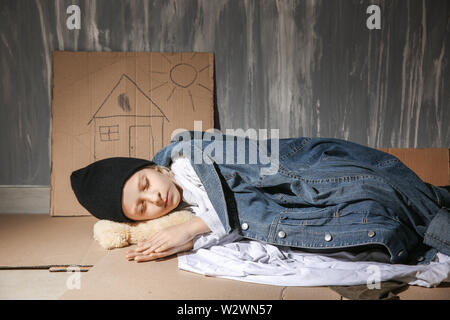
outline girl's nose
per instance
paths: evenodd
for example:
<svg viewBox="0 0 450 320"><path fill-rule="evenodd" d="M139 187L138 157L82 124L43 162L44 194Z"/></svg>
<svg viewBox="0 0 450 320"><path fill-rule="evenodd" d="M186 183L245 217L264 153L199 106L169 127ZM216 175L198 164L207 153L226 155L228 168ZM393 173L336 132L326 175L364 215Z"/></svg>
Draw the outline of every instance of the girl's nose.
<svg viewBox="0 0 450 320"><path fill-rule="evenodd" d="M163 200L159 191L153 191L155 192L149 191L147 191L145 196L150 202L158 206L163 206L164 204L164 198Z"/></svg>

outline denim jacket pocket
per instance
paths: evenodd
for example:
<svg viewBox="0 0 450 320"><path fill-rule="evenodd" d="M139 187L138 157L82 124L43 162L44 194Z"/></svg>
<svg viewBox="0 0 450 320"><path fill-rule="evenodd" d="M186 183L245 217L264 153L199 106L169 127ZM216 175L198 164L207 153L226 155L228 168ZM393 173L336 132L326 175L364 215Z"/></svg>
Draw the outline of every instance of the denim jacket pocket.
<svg viewBox="0 0 450 320"><path fill-rule="evenodd" d="M287 208L280 212L280 223L285 225L308 226L332 226L341 227L345 230L350 230L353 228L360 228L365 225L380 224L387 224L396 225L401 224L396 217L390 217L385 214L383 214L369 210L363 210L355 208L351 206L347 207L345 203L323 208L310 207L308 208Z"/></svg>
<svg viewBox="0 0 450 320"><path fill-rule="evenodd" d="M334 207L318 208L312 207L300 209L298 208L287 209L280 212L280 218L279 223L283 225L300 226L322 226L335 224L336 214L337 209Z"/></svg>

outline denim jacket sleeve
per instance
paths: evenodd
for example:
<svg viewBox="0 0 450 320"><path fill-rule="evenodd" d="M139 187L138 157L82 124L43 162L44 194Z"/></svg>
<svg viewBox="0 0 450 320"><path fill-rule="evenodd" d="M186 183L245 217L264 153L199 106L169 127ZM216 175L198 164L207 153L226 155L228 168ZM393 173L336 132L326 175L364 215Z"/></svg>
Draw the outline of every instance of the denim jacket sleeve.
<svg viewBox="0 0 450 320"><path fill-rule="evenodd" d="M435 248L446 255L450 255L450 192L443 188L430 185L430 186L435 192L437 196L439 203L442 207L433 218L427 228L425 232L424 239L424 243L427 245Z"/></svg>

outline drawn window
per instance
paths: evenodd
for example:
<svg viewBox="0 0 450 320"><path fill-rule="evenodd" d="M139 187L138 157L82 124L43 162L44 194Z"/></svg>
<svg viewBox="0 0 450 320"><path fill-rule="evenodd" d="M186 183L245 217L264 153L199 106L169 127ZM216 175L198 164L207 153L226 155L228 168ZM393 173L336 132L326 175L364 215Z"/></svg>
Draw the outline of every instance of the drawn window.
<svg viewBox="0 0 450 320"><path fill-rule="evenodd" d="M101 126L99 127L100 133L100 140L103 141L114 141L119 140L119 126L117 125L114 125L110 126Z"/></svg>

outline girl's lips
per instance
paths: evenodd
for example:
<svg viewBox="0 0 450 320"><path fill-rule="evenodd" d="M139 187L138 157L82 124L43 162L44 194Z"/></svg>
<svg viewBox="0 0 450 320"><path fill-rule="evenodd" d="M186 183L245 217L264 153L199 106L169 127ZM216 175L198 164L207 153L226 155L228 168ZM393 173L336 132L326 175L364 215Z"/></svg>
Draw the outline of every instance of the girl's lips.
<svg viewBox="0 0 450 320"><path fill-rule="evenodd" d="M166 207L168 203L169 195L169 193L167 193L165 202L165 206L163 207Z"/></svg>

